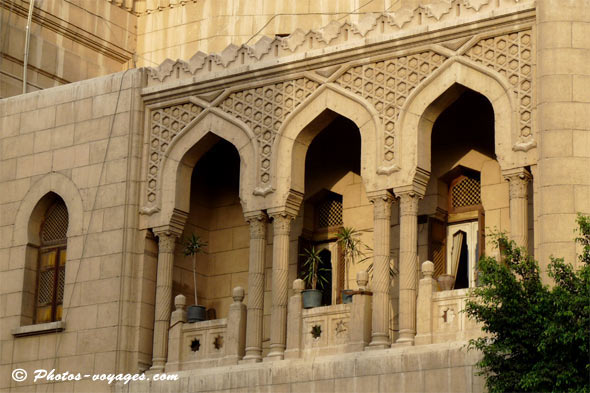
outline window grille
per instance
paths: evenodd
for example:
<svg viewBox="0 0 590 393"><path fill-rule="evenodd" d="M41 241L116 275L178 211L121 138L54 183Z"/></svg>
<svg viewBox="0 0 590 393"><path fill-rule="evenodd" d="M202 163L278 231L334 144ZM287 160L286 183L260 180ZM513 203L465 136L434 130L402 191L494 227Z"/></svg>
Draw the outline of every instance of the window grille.
<svg viewBox="0 0 590 393"><path fill-rule="evenodd" d="M61 319L61 315L65 282L66 245L67 241L68 215L67 209L64 203L60 200L48 208L40 232L41 245L39 253L39 260L37 294L35 322L39 323L52 322Z"/></svg>
<svg viewBox="0 0 590 393"><path fill-rule="evenodd" d="M481 203L481 192L480 181L469 177L465 177L453 186L451 194L452 200L452 207L457 208L480 205Z"/></svg>
<svg viewBox="0 0 590 393"><path fill-rule="evenodd" d="M334 199L328 199L323 201L317 206L318 212L318 227L323 228L335 226L341 226L343 222L342 219L342 202Z"/></svg>

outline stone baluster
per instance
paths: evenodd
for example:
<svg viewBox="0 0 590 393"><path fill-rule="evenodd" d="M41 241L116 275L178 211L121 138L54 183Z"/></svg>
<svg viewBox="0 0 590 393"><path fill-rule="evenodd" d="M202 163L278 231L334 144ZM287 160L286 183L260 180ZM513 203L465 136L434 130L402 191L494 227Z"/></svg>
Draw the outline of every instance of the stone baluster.
<svg viewBox="0 0 590 393"><path fill-rule="evenodd" d="M270 343L270 351L268 355L268 360L276 360L283 359L286 345L287 306L288 298L288 276L289 254L290 230L291 222L296 216L288 211L282 211L271 214L273 221L273 255L272 278L272 299L271 320Z"/></svg>
<svg viewBox="0 0 590 393"><path fill-rule="evenodd" d="M163 371L167 358L168 336L169 323L171 314L172 290L172 279L174 259L175 244L178 234L171 232L155 232L159 239L158 246L158 257L156 287L156 298L153 342L152 365L151 370L157 372Z"/></svg>
<svg viewBox="0 0 590 393"><path fill-rule="evenodd" d="M248 303L245 356L242 362L258 362L262 360L263 311L264 289L264 282L265 276L264 272L266 240L266 225L268 220L266 214L260 211L249 214L246 214L246 220L249 224L250 232L249 264L248 281Z"/></svg>
<svg viewBox="0 0 590 393"><path fill-rule="evenodd" d="M369 343L371 339L372 313L372 309L371 305L373 293L367 290L368 278L368 274L365 270L357 272L357 280L358 290L353 292L353 299L351 309L351 316L349 326L349 342L347 346L347 352L356 352L363 351Z"/></svg>
<svg viewBox="0 0 590 393"><path fill-rule="evenodd" d="M186 303L186 299L184 295L180 294L174 298L175 310L171 313L170 326L168 333L168 358L166 364L166 371L176 371L180 370L180 362L182 350L182 332L183 324L187 322L187 313L185 309Z"/></svg>
<svg viewBox="0 0 590 393"><path fill-rule="evenodd" d="M289 300L288 311L287 336L287 343L286 350L284 355L285 359L290 358L298 358L301 356L302 342L302 312L303 308L302 299L302 292L305 288L305 284L303 280L297 278L293 283L293 287L294 293Z"/></svg>
<svg viewBox="0 0 590 393"><path fill-rule="evenodd" d="M246 322L247 308L243 301L245 292L243 288L239 286L234 288L232 296L234 302L230 305L227 319L226 348L225 356L221 364L226 365L237 364L240 359L244 356L246 335Z"/></svg>
<svg viewBox="0 0 590 393"><path fill-rule="evenodd" d="M399 337L397 343L406 343L413 344L416 331L416 298L417 276L417 218L419 195L411 191L397 193L400 199L400 273L399 324L400 328Z"/></svg>
<svg viewBox="0 0 590 393"><path fill-rule="evenodd" d="M503 175L505 180L509 181L510 224L510 229L511 239L515 241L518 246L523 247L527 250L528 244L528 184L532 177L530 173L523 167L514 169L503 171Z"/></svg>
<svg viewBox="0 0 590 393"><path fill-rule="evenodd" d="M391 216L391 206L394 201L393 195L388 191L379 191L369 194L369 200L374 204L374 252L372 290L373 291L372 306L372 336L370 346L372 348L386 348L390 346L389 327L389 299L390 277L389 271L390 265L390 238Z"/></svg>
<svg viewBox="0 0 590 393"><path fill-rule="evenodd" d="M423 278L420 280L419 285L417 301L417 318L415 342L416 345L427 344L432 343L433 314L432 309L433 294L437 291L437 284L433 277L434 271L434 264L430 261L425 261L422 265Z"/></svg>

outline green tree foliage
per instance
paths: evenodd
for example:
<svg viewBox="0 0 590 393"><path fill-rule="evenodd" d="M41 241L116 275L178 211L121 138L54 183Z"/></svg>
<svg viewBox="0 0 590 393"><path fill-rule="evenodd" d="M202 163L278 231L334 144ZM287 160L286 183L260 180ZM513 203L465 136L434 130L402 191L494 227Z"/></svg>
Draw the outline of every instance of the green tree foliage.
<svg viewBox="0 0 590 393"><path fill-rule="evenodd" d="M486 385L490 393L503 392L590 392L590 217L580 216L578 220L580 236L576 240L583 246L580 258L580 267L576 269L562 259L552 258L547 271L553 282L552 286L542 284L538 263L503 235L498 235L496 242L502 252L502 261L498 262L494 258L484 257L479 264L480 287L473 290L475 296L467 303L466 313L480 323L487 336L470 341L469 348L480 350L484 355L478 363L480 374L486 376Z"/></svg>

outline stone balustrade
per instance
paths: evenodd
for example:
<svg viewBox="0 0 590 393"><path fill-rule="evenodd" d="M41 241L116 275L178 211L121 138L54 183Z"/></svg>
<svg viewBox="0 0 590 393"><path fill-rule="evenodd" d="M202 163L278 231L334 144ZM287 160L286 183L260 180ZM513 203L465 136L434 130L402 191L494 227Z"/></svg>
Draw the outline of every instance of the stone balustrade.
<svg viewBox="0 0 590 393"><path fill-rule="evenodd" d="M244 288L236 287L233 291L234 303L230 305L229 313L227 318L191 323L187 322L185 307L186 301L184 295L176 295L175 300L176 310L172 313L169 332L168 351L168 360L165 367L167 372L236 364L244 356L246 331L246 306L243 302L244 296Z"/></svg>
<svg viewBox="0 0 590 393"><path fill-rule="evenodd" d="M464 312L466 303L470 296L470 288L444 291L438 291L438 286L433 277L434 269L434 263L427 261L422 264L423 277L420 281L417 302L417 333L415 339L415 345L439 343L457 341L465 341L482 335L481 327Z"/></svg>
<svg viewBox="0 0 590 393"><path fill-rule="evenodd" d="M366 290L367 273L363 271L356 275L359 286L359 290L353 292L353 304L339 304L308 309L303 309L301 294L304 288L303 280L295 280L293 285L294 293L289 302L288 313L287 342L287 348L285 352L285 358L313 358L317 356L330 355L347 352L362 351L369 344L371 337L371 305L372 293Z"/></svg>

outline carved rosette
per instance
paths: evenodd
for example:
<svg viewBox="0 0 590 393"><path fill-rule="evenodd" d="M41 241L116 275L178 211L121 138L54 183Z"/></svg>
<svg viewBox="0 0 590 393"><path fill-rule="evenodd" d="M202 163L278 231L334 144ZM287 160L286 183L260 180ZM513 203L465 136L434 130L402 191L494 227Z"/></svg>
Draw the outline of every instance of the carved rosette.
<svg viewBox="0 0 590 393"><path fill-rule="evenodd" d="M147 184L147 204L153 206L156 202L157 178L162 158L174 137L181 132L183 128L202 112L203 108L193 103L185 103L152 110L150 116L150 126Z"/></svg>
<svg viewBox="0 0 590 393"><path fill-rule="evenodd" d="M384 127L384 161L391 165L394 157L395 124L398 119L401 109L410 93L427 77L445 61L447 57L430 50L423 52L352 67L339 77L335 82L351 92L361 96L373 104L379 115Z"/></svg>
<svg viewBox="0 0 590 393"><path fill-rule="evenodd" d="M482 39L467 51L465 55L475 61L495 70L506 78L518 98L519 112L518 116L519 128L519 136L514 149L526 151L535 146L535 142L532 132L532 109L533 103L532 62L533 58L532 33L530 29L523 31Z"/></svg>
<svg viewBox="0 0 590 393"><path fill-rule="evenodd" d="M258 181L262 188L270 189L270 169L272 150L275 139L286 117L313 92L318 88L319 83L304 77L297 79L239 91L230 94L220 105L221 109L241 120L252 130L256 137L260 152Z"/></svg>

